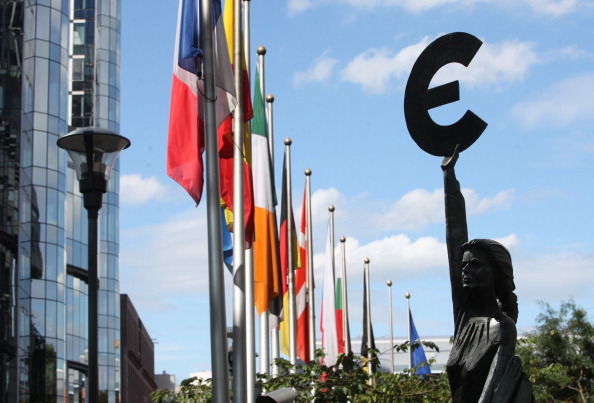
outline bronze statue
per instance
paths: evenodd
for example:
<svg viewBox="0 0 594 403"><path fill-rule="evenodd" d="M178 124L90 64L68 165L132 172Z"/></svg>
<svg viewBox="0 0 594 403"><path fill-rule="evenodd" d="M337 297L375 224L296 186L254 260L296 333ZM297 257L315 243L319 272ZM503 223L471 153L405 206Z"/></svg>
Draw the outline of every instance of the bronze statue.
<svg viewBox="0 0 594 403"><path fill-rule="evenodd" d="M441 166L444 174L446 235L455 325L453 346L446 367L454 402L533 402L532 386L523 371L519 357L514 355L517 337L516 324L518 313L517 297L514 292L513 270L511 257L507 249L496 241L484 239L468 240L465 203L454 169L459 155L456 146L453 156L444 158Z"/></svg>

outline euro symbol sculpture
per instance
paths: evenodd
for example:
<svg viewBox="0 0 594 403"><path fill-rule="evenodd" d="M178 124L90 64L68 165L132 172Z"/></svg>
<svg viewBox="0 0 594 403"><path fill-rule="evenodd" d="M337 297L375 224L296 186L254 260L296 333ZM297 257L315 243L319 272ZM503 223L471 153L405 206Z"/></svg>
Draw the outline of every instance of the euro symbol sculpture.
<svg viewBox="0 0 594 403"><path fill-rule="evenodd" d="M462 152L473 144L480 136L488 125L469 109L457 122L447 126L443 126L435 123L429 114L430 109L460 100L459 87L459 82L455 81L429 89L430 82L439 69L450 63L457 62L467 67L482 45L482 41L467 33L457 32L445 35L432 42L421 54L414 64L406 86L404 104L404 110L407 127L411 136L421 149L432 155L445 157L453 155L455 147L459 145L458 152Z"/></svg>

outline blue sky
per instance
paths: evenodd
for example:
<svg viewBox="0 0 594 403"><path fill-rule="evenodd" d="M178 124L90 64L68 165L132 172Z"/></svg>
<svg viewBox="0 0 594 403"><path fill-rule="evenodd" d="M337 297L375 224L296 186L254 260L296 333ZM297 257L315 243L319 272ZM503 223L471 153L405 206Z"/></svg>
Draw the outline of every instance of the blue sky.
<svg viewBox="0 0 594 403"><path fill-rule="evenodd" d="M370 257L372 318L376 337L388 335L387 279L393 280L394 335L406 335L404 292L410 291L412 310L420 337L452 335L453 329L445 239L441 159L421 151L408 134L403 114L404 88L413 63L429 42L446 33L466 31L485 42L468 68L449 64L436 75L433 85L460 79L461 101L432 110L431 115L440 124L453 124L469 108L490 125L474 145L462 153L456 169L466 197L470 238L500 239L512 252L520 311L518 330L530 331L540 310L538 300L556 305L571 298L588 310L594 309L594 174L594 53L593 36L594 1L576 0L252 0L252 67L259 44L266 47L266 92L275 95L274 114L275 156L283 156L283 139L291 137L294 211L299 219L305 168L312 170L316 303L319 318L328 205L335 204L335 238L345 235L351 334L354 338L361 336L363 258ZM120 265L120 290L129 294L151 336L157 340L155 371L175 374L179 381L195 371L210 370L206 203L196 207L184 190L164 174L177 1L145 2L134 0L122 3L121 100L121 133L131 139L132 147L121 154ZM276 167L277 186L280 190L280 165ZM227 313L233 304L227 297Z"/></svg>

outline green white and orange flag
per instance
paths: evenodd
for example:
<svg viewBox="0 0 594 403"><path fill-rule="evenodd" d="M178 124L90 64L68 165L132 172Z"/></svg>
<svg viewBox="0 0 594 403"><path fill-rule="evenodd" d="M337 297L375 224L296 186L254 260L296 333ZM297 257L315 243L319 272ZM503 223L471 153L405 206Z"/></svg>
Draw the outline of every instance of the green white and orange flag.
<svg viewBox="0 0 594 403"><path fill-rule="evenodd" d="M280 294L280 278L278 244L276 232L274 182L272 173L263 97L261 91L260 80L257 66L253 105L254 115L252 122L252 167L254 191L254 224L256 236L253 245L254 267L254 303L259 315L268 310L269 303Z"/></svg>

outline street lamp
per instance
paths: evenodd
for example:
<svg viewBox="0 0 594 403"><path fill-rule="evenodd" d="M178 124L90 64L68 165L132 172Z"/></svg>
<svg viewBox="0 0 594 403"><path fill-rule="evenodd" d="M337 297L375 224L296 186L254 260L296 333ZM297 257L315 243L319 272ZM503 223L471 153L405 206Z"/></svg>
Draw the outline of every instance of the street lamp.
<svg viewBox="0 0 594 403"><path fill-rule="evenodd" d="M67 151L74 164L79 184L79 190L83 196L84 206L88 214L88 348L89 352L88 363L88 385L87 394L89 403L96 403L98 396L98 323L98 292L99 284L97 274L97 261L98 257L97 244L97 229L98 213L102 206L102 196L107 190L107 185L113 165L120 151L130 146L130 141L126 138L106 129L95 127L85 127L73 131L57 140L57 146Z"/></svg>

